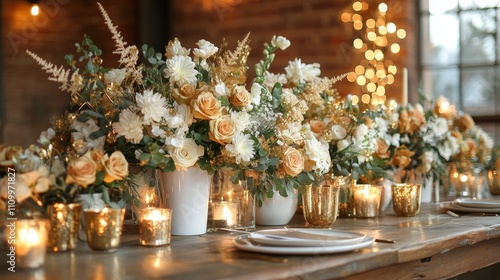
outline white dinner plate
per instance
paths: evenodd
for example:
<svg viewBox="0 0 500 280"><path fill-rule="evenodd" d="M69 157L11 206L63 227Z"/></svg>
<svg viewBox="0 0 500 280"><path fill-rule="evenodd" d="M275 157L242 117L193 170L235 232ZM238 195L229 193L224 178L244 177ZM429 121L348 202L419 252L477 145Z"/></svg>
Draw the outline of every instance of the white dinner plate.
<svg viewBox="0 0 500 280"><path fill-rule="evenodd" d="M448 203L443 203L442 206L444 209L449 210L456 212L467 213L487 213L500 214L500 208L488 208L468 207L455 204L452 202L446 202Z"/></svg>
<svg viewBox="0 0 500 280"><path fill-rule="evenodd" d="M371 237L366 237L358 243L330 246L324 246L302 247L296 246L292 247L274 246L270 246L253 243L248 239L249 234L246 234L235 237L233 240L234 246L239 249L252 252L274 254L306 255L317 254L327 254L347 252L356 250L364 248L369 246L373 243L375 239Z"/></svg>
<svg viewBox="0 0 500 280"><path fill-rule="evenodd" d="M466 207L483 208L495 208L500 209L500 200L488 200L482 199L478 200L467 198L458 198L460 199L455 199L453 203L457 205Z"/></svg>
<svg viewBox="0 0 500 280"><path fill-rule="evenodd" d="M362 233L343 231L328 229L293 228L292 228L287 228L283 229L278 229L262 230L254 232L248 234L248 239L253 243L272 246L304 247L325 246L343 245L356 243L362 241L366 235Z"/></svg>

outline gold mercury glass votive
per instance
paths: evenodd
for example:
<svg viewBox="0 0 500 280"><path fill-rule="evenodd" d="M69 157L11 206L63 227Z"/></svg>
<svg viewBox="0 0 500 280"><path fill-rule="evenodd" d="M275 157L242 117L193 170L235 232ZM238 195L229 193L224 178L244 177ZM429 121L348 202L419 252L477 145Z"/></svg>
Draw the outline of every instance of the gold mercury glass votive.
<svg viewBox="0 0 500 280"><path fill-rule="evenodd" d="M138 209L139 237L141 245L148 246L155 246L166 245L170 244L171 232L171 209L151 207L151 208Z"/></svg>
<svg viewBox="0 0 500 280"><path fill-rule="evenodd" d="M420 212L421 198L421 184L414 184L400 183L398 184L394 184L391 186L392 192L393 208L397 216L407 217L411 217L416 215Z"/></svg>
<svg viewBox="0 0 500 280"><path fill-rule="evenodd" d="M303 211L304 217L308 225L309 226L315 228L328 228L335 222L338 214L338 202L339 186L330 184L321 184L318 186L309 185L305 186L305 191L302 195Z"/></svg>
<svg viewBox="0 0 500 280"><path fill-rule="evenodd" d="M490 192L493 195L500 195L500 172L496 170L489 170L488 173L488 184Z"/></svg>
<svg viewBox="0 0 500 280"><path fill-rule="evenodd" d="M358 184L354 186L353 194L354 198L354 204L355 214L357 218L374 218L378 217L381 195L381 186L368 184Z"/></svg>
<svg viewBox="0 0 500 280"><path fill-rule="evenodd" d="M92 210L85 210L84 213L85 226L87 235L87 243L90 248L94 250L108 251L109 252L116 251L120 244L123 223L125 211L125 209L104 208L104 209L98 211Z"/></svg>
<svg viewBox="0 0 500 280"><path fill-rule="evenodd" d="M15 223L15 258L14 260L15 266L22 268L38 268L44 264L47 249L46 245L48 234L48 221L41 219L29 219L24 220L17 220Z"/></svg>
<svg viewBox="0 0 500 280"><path fill-rule="evenodd" d="M60 252L75 249L77 245L82 205L79 203L63 204L65 203L56 203L47 207L47 213L50 224L50 232L48 236L48 241L47 245L48 249L54 252Z"/></svg>

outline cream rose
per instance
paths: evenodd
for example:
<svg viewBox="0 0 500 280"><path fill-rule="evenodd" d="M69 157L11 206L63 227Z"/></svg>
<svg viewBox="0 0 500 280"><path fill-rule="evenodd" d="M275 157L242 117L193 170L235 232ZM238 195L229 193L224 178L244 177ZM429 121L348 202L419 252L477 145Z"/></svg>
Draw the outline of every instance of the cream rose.
<svg viewBox="0 0 500 280"><path fill-rule="evenodd" d="M209 124L210 131L209 132L209 136L211 140L219 143L224 144L231 143L232 140L237 131L236 127L234 122L229 115L224 115L215 120L211 120Z"/></svg>
<svg viewBox="0 0 500 280"><path fill-rule="evenodd" d="M114 151L110 156L106 155L103 157L101 162L104 170L104 180L107 184L117 180L123 180L129 173L128 167L128 163L123 153L119 151Z"/></svg>
<svg viewBox="0 0 500 280"><path fill-rule="evenodd" d="M288 147L284 154L283 165L283 167L286 173L291 176L294 177L301 173L303 171L304 167L304 158L301 152L294 148L290 147Z"/></svg>
<svg viewBox="0 0 500 280"><path fill-rule="evenodd" d="M97 164L93 160L88 154L86 154L78 158L70 161L67 168L66 183L74 183L86 187L89 185L94 183L96 179Z"/></svg>
<svg viewBox="0 0 500 280"><path fill-rule="evenodd" d="M196 94L196 90L194 86L190 84L184 84L179 88L175 88L172 92L172 96L177 103L182 104L188 104L195 95Z"/></svg>
<svg viewBox="0 0 500 280"><path fill-rule="evenodd" d="M333 140L341 140L347 137L347 133L346 129L343 126L336 124L330 128L330 132Z"/></svg>
<svg viewBox="0 0 500 280"><path fill-rule="evenodd" d="M244 86L235 86L232 91L232 93L230 97L229 96L229 100L234 106L239 107L245 107L249 105L252 97L250 93Z"/></svg>
<svg viewBox="0 0 500 280"><path fill-rule="evenodd" d="M317 133L323 133L326 128L326 123L320 120L310 120L309 123L310 127L312 132Z"/></svg>
<svg viewBox="0 0 500 280"><path fill-rule="evenodd" d="M197 99L192 101L193 112L193 116L198 119L207 120L214 119L218 118L221 114L221 105L220 103L211 92L204 91L197 98Z"/></svg>
<svg viewBox="0 0 500 280"><path fill-rule="evenodd" d="M192 138L188 138L184 140L182 147L172 147L169 152L176 165L177 169L187 169L187 168L195 165L199 157L203 156L204 150L202 146L198 146Z"/></svg>

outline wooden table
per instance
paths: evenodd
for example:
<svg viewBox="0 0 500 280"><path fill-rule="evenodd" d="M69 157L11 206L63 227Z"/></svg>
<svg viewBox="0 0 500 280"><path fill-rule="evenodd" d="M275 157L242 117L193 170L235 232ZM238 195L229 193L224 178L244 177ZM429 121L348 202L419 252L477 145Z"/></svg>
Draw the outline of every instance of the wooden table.
<svg viewBox="0 0 500 280"><path fill-rule="evenodd" d="M376 238L396 240L396 244L376 243L359 251L336 254L296 256L290 255L269 255L239 251L233 247L232 240L235 235L231 233L210 233L200 236L173 236L170 246L153 248L140 246L138 242L138 228L130 223L124 227L121 247L113 253L92 252L83 241L75 251L48 254L44 267L34 270L19 270L15 273L7 272L3 258L1 262L0 279L141 279L155 278L172 279L306 279L381 279L405 279L426 278L433 279L446 278L491 265L500 261L500 216L473 216L453 217L447 214L436 204L426 204L418 216L409 218L395 216L391 208L377 219L360 219L340 218L333 225L333 229L361 232ZM305 227L302 215L298 214L290 224L291 227ZM6 257L3 251L0 258ZM271 227L258 227L262 229Z"/></svg>

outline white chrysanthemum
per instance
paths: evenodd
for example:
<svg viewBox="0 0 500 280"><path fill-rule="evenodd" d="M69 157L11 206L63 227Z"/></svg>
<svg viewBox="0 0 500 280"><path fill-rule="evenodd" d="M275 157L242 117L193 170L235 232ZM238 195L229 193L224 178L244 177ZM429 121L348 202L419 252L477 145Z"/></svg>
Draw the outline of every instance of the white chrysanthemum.
<svg viewBox="0 0 500 280"><path fill-rule="evenodd" d="M119 118L119 122L113 122L113 128L119 137L121 136L135 144L138 144L141 140L143 136L142 121L139 115L136 114L130 110L127 109L120 112Z"/></svg>
<svg viewBox="0 0 500 280"><path fill-rule="evenodd" d="M249 114L245 111L231 111L230 114L230 116L234 123L237 131L238 132L244 131L249 125L250 123L250 114Z"/></svg>
<svg viewBox="0 0 500 280"><path fill-rule="evenodd" d="M254 147L254 143L250 136L246 134L238 133L233 138L231 144L227 144L225 147L229 154L234 157L237 164L244 162L249 162L254 156L255 152Z"/></svg>
<svg viewBox="0 0 500 280"><path fill-rule="evenodd" d="M198 72L195 68L195 64L190 57L186 56L180 56L176 55L166 61L166 68L164 71L166 75L170 82L175 83L179 86L181 86L185 84L189 84L194 85L197 80L196 76Z"/></svg>
<svg viewBox="0 0 500 280"><path fill-rule="evenodd" d="M228 95L229 90L225 84L226 83L220 82L214 88L216 98L217 97L223 97Z"/></svg>
<svg viewBox="0 0 500 280"><path fill-rule="evenodd" d="M271 45L275 47L277 47L283 50L287 49L291 44L291 43L286 37L280 36L276 36L274 35L271 41Z"/></svg>
<svg viewBox="0 0 500 280"><path fill-rule="evenodd" d="M204 60L208 58L214 54L218 51L218 49L215 45L210 42L203 39L201 39L195 44L199 47L193 50L194 55L202 60Z"/></svg>
<svg viewBox="0 0 500 280"><path fill-rule="evenodd" d="M315 170L321 175L326 173L330 170L331 164L331 159L329 151L329 144L325 141L319 141L314 137L313 137L305 141L305 153L307 158L315 162Z"/></svg>
<svg viewBox="0 0 500 280"><path fill-rule="evenodd" d="M290 61L288 65L285 67L286 75L287 79L293 83L298 84L304 82L310 81L314 78L320 76L321 72L319 68L321 66L317 63L311 64L305 64L301 62L301 59L297 58L293 61Z"/></svg>
<svg viewBox="0 0 500 280"><path fill-rule="evenodd" d="M173 58L175 56L188 56L190 51L191 50L185 49L187 48L182 47L180 42L176 37L174 40L169 42L167 47L166 50L166 57L169 59Z"/></svg>
<svg viewBox="0 0 500 280"><path fill-rule="evenodd" d="M160 122L163 116L169 112L166 107L167 103L165 98L158 93L155 93L151 90L145 90L142 95L137 92L136 97L137 106L140 108L141 112L144 116L143 118L144 124L150 124L153 122Z"/></svg>
<svg viewBox="0 0 500 280"><path fill-rule="evenodd" d="M288 123L286 129L278 131L277 132L277 136L286 143L289 144L296 143L302 140L302 133L301 135L302 125L298 122L291 122L293 123Z"/></svg>
<svg viewBox="0 0 500 280"><path fill-rule="evenodd" d="M104 80L106 84L110 84L112 83L120 86L125 77L126 71L126 69L124 68L122 69L113 69L109 71L104 74Z"/></svg>
<svg viewBox="0 0 500 280"><path fill-rule="evenodd" d="M263 83L268 89L272 89L276 83L279 83L283 85L287 84L287 82L288 82L286 77L285 74L274 74L267 71L264 74L264 83Z"/></svg>

